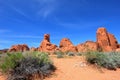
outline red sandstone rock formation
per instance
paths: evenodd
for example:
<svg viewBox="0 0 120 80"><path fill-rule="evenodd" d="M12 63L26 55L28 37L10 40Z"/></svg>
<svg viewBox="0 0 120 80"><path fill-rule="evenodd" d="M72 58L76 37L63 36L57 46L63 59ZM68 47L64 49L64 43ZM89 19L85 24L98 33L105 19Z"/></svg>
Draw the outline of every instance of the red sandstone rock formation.
<svg viewBox="0 0 120 80"><path fill-rule="evenodd" d="M63 38L60 42L60 43L59 47L62 52L77 52L77 49L68 38Z"/></svg>
<svg viewBox="0 0 120 80"><path fill-rule="evenodd" d="M31 46L30 51L38 51L38 48L32 47Z"/></svg>
<svg viewBox="0 0 120 80"><path fill-rule="evenodd" d="M25 44L17 44L19 45L14 45L7 51L12 52L20 52L18 51L22 52L30 50L29 49L29 47Z"/></svg>
<svg viewBox="0 0 120 80"><path fill-rule="evenodd" d="M102 27L103 28L99 28L97 31L97 42L99 46L103 51L107 52L108 51L112 51L118 48L119 48L118 42L117 41L115 37L113 36L115 35L113 35L109 33L108 33L106 29Z"/></svg>
<svg viewBox="0 0 120 80"><path fill-rule="evenodd" d="M1 51L0 49L0 53L5 53L9 50L7 49L2 49Z"/></svg>
<svg viewBox="0 0 120 80"><path fill-rule="evenodd" d="M52 53L55 52L56 48L57 50L57 46L53 44L50 43L50 35L49 34L45 34L44 37L43 41L41 43L39 48L38 49L39 51L44 52Z"/></svg>
<svg viewBox="0 0 120 80"><path fill-rule="evenodd" d="M78 52L82 52L93 51L97 51L98 49L98 44L96 42L90 41L85 41L87 42L77 45Z"/></svg>

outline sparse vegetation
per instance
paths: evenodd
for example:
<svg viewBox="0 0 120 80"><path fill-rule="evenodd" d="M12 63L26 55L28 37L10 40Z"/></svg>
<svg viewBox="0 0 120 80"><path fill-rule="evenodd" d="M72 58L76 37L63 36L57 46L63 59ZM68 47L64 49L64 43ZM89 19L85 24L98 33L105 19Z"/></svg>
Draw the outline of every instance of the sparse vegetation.
<svg viewBox="0 0 120 80"><path fill-rule="evenodd" d="M57 58L63 58L64 57L64 53L60 51L58 51L54 53L57 55Z"/></svg>
<svg viewBox="0 0 120 80"><path fill-rule="evenodd" d="M82 53L79 52L75 54L78 56L82 56Z"/></svg>
<svg viewBox="0 0 120 80"><path fill-rule="evenodd" d="M2 71L6 73L7 72L8 72L13 68L14 68L17 63L16 62L22 59L23 59L23 55L20 53L7 53L7 56L1 59L4 59L2 60L1 60L0 69L1 67Z"/></svg>
<svg viewBox="0 0 120 80"><path fill-rule="evenodd" d="M72 52L65 53L69 56L75 56L75 53L73 52Z"/></svg>
<svg viewBox="0 0 120 80"><path fill-rule="evenodd" d="M87 52L86 55L86 59L89 63L93 64L97 64L98 66L106 68L110 70L115 70L120 67L120 53L110 52L112 53L95 52Z"/></svg>
<svg viewBox="0 0 120 80"><path fill-rule="evenodd" d="M11 55L9 52L5 58L3 58L1 65L0 63L0 68L1 68L3 72L10 74L8 77L8 80L34 80L38 78L38 79L43 80L43 78L48 76L54 71L55 71L56 68L55 67L47 54L42 52L34 52L29 54L29 52L24 52L26 53L12 53Z"/></svg>

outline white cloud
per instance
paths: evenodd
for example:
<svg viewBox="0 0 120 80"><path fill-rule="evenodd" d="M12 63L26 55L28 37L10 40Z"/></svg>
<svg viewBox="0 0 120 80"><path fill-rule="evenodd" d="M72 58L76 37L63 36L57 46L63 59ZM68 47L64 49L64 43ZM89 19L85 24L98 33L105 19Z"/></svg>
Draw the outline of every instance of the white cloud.
<svg viewBox="0 0 120 80"><path fill-rule="evenodd" d="M10 30L4 29L0 29L0 33L4 33L11 32Z"/></svg>
<svg viewBox="0 0 120 80"><path fill-rule="evenodd" d="M40 38L40 39L44 37L39 36L27 35L8 35L3 37L10 38Z"/></svg>
<svg viewBox="0 0 120 80"><path fill-rule="evenodd" d="M38 0L41 6L41 7L37 14L42 17L45 18L46 18L54 12L55 9L56 11L56 8L57 0Z"/></svg>
<svg viewBox="0 0 120 80"><path fill-rule="evenodd" d="M6 44L13 43L15 41L5 40L0 40L0 44Z"/></svg>

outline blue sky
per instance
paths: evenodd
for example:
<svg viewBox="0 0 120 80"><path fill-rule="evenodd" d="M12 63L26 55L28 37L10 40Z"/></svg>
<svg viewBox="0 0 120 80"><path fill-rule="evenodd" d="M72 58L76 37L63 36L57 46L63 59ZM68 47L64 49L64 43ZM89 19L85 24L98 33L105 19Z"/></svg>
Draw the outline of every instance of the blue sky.
<svg viewBox="0 0 120 80"><path fill-rule="evenodd" d="M33 47L38 47L43 38L43 34L48 33L51 35L51 42L58 45L61 39L66 37L69 38L76 45L85 41L88 40L96 41L96 29L102 26L106 27L109 32L114 34L118 41L120 42L120 4L120 0L0 0L0 49L7 48L14 44L22 44L27 43L30 47L35 46Z"/></svg>

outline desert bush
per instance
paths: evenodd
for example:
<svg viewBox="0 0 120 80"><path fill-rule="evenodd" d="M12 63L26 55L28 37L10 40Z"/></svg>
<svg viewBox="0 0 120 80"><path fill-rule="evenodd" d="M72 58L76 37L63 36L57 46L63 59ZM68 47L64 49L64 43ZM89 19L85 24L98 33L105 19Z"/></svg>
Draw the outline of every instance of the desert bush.
<svg viewBox="0 0 120 80"><path fill-rule="evenodd" d="M78 56L82 56L82 53L79 52L75 54Z"/></svg>
<svg viewBox="0 0 120 80"><path fill-rule="evenodd" d="M65 53L69 56L75 56L75 53L73 52L72 52Z"/></svg>
<svg viewBox="0 0 120 80"><path fill-rule="evenodd" d="M0 52L1 55L3 53L1 52Z"/></svg>
<svg viewBox="0 0 120 80"><path fill-rule="evenodd" d="M25 58L24 59L17 62L17 64L11 72L11 77L10 75L9 80L34 80L34 78L38 79L37 78L40 80L43 80L44 77L48 76L56 69L54 65L50 63L48 63L46 64L42 59L42 62L40 58L36 58L29 57ZM34 76L39 75L36 77Z"/></svg>
<svg viewBox="0 0 120 80"><path fill-rule="evenodd" d="M17 61L21 60L22 58L23 60L23 57L22 53L7 53L7 56L1 59L1 62L0 67L4 73L5 72L6 72L10 70L15 67Z"/></svg>
<svg viewBox="0 0 120 80"><path fill-rule="evenodd" d="M57 55L57 58L63 58L64 57L64 53L60 51L58 51L54 53Z"/></svg>
<svg viewBox="0 0 120 80"><path fill-rule="evenodd" d="M9 74L8 79L9 80L35 80L32 78L36 78L36 76L41 79L38 80L42 80L42 78L43 78L50 75L56 68L55 67L49 57L47 53L41 52L32 52L34 53L25 52L23 53L7 53L7 55L2 59L0 59L1 62L2 60L2 63L0 63L0 67L2 70L4 72L8 74Z"/></svg>
<svg viewBox="0 0 120 80"><path fill-rule="evenodd" d="M86 59L89 63L93 64L97 64L99 66L112 70L116 70L116 68L120 67L120 53L116 53L112 52L110 53L96 52L87 52L86 55Z"/></svg>

